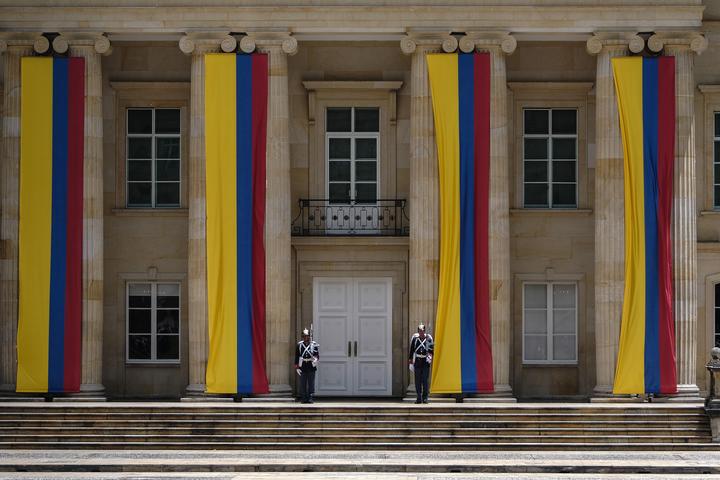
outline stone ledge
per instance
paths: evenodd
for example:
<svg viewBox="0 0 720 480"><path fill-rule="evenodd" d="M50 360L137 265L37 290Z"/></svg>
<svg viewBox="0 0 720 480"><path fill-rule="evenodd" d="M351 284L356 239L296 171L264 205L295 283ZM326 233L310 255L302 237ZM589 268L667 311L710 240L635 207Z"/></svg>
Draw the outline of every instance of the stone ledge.
<svg viewBox="0 0 720 480"><path fill-rule="evenodd" d="M510 211L510 217L521 216L590 216L594 213L592 209L558 209L536 208L512 208Z"/></svg>

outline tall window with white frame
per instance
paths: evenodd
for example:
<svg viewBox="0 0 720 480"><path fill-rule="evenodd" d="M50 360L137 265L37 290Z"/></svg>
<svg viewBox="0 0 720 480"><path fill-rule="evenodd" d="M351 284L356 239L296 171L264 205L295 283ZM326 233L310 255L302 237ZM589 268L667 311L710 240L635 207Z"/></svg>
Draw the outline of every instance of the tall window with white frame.
<svg viewBox="0 0 720 480"><path fill-rule="evenodd" d="M720 283L714 284L714 306L715 304L714 313L714 346L720 347Z"/></svg>
<svg viewBox="0 0 720 480"><path fill-rule="evenodd" d="M131 363L177 363L180 359L180 284L174 283L136 282L127 284L127 361Z"/></svg>
<svg viewBox="0 0 720 480"><path fill-rule="evenodd" d="M327 196L331 204L374 203L378 197L379 127L380 114L379 108L365 107L329 107L326 111L326 136Z"/></svg>
<svg viewBox="0 0 720 480"><path fill-rule="evenodd" d="M714 201L713 205L715 209L720 209L720 112L715 112L714 117L714 132L713 165Z"/></svg>
<svg viewBox="0 0 720 480"><path fill-rule="evenodd" d="M575 283L535 282L528 282L523 285L523 364L537 363L545 364L549 363L572 364L577 363L577 289Z"/></svg>
<svg viewBox="0 0 720 480"><path fill-rule="evenodd" d="M525 208L577 208L578 149L577 109L547 109L529 108L523 110L523 203Z"/></svg>
<svg viewBox="0 0 720 480"><path fill-rule="evenodd" d="M129 108L127 112L127 141L126 145L127 159L127 206L149 208L180 207L181 178L180 173L181 146L180 123L180 108Z"/></svg>

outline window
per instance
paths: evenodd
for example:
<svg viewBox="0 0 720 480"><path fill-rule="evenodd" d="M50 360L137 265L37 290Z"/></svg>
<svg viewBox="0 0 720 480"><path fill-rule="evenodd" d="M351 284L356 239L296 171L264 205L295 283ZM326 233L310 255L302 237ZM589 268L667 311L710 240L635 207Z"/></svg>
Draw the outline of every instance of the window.
<svg viewBox="0 0 720 480"><path fill-rule="evenodd" d="M523 109L523 200L525 208L577 208L577 178L578 142L577 109L536 109Z"/></svg>
<svg viewBox="0 0 720 480"><path fill-rule="evenodd" d="M714 204L714 208L720 208L720 112L714 112L714 125L713 148L713 164Z"/></svg>
<svg viewBox="0 0 720 480"><path fill-rule="evenodd" d="M568 363L573 364L577 362L577 306L576 284L572 283L524 283L523 288L523 363Z"/></svg>
<svg viewBox="0 0 720 480"><path fill-rule="evenodd" d="M714 286L714 346L720 347L720 283L716 283Z"/></svg>
<svg viewBox="0 0 720 480"><path fill-rule="evenodd" d="M180 345L180 285L176 283L127 283L127 362L144 362L177 363L180 359L179 349Z"/></svg>
<svg viewBox="0 0 720 480"><path fill-rule="evenodd" d="M127 167L127 207L180 207L180 161L181 155L180 108L129 108L127 112L127 142L126 147Z"/></svg>
<svg viewBox="0 0 720 480"><path fill-rule="evenodd" d="M344 108L330 107L326 111L327 195L331 204L346 204L353 201L359 203L373 203L377 200L378 180L379 126L380 122L379 108L359 107L348 107Z"/></svg>

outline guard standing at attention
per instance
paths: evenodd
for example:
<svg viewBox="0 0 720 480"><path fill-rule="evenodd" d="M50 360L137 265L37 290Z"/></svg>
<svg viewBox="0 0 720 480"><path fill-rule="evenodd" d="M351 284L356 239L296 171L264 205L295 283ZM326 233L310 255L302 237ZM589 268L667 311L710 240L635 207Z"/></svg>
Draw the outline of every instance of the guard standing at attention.
<svg viewBox="0 0 720 480"><path fill-rule="evenodd" d="M300 378L300 387L299 389L302 403L313 403L315 376L319 359L319 344L311 339L309 329L303 329L303 340L297 343L294 362L294 367Z"/></svg>
<svg viewBox="0 0 720 480"><path fill-rule="evenodd" d="M417 333L411 338L408 362L410 366L410 370L414 372L415 378L415 383L417 398L415 404L428 403L428 396L429 390L428 383L429 375L434 349L434 342L432 336L425 333L425 325L419 324Z"/></svg>

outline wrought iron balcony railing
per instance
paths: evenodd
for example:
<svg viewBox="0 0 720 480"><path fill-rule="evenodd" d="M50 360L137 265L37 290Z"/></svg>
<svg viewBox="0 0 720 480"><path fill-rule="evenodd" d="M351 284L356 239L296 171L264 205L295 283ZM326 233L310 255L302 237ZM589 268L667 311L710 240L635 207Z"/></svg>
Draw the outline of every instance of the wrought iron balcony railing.
<svg viewBox="0 0 720 480"><path fill-rule="evenodd" d="M373 236L409 236L409 220L405 211L406 199L378 199L374 201L352 201L341 203L337 203L328 199L299 199L299 212L292 223L292 236L320 236L345 235L358 236L362 235Z"/></svg>

